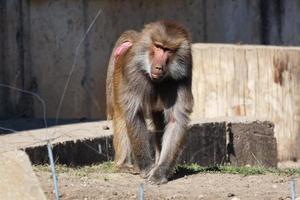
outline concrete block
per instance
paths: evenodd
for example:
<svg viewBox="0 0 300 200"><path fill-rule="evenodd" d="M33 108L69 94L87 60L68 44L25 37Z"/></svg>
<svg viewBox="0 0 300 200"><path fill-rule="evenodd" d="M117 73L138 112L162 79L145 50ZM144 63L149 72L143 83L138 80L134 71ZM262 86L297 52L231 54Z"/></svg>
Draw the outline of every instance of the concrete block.
<svg viewBox="0 0 300 200"><path fill-rule="evenodd" d="M241 118L217 118L211 119L192 121L190 125L186 145L179 160L180 163L197 163L203 166L221 165L227 162L235 166L240 166L249 165L254 166L277 167L277 153L276 140L274 136L274 124L263 120L259 121ZM113 160L114 154L112 142L112 124L108 121L102 121L100 122L93 122L59 126L53 128L36 130L0 136L0 145L4 150L21 149L25 150L34 164L49 163L45 138L52 138L54 158L58 163L74 166L90 164Z"/></svg>
<svg viewBox="0 0 300 200"><path fill-rule="evenodd" d="M200 122L195 122L191 123L188 134L186 145L179 160L180 163L197 163L204 166L208 166L219 165L225 162L226 154L226 122L212 122L202 121ZM57 163L75 166L85 165L104 162L105 161L113 160L114 154L112 139L111 123L99 122L99 127L103 126L103 124L107 126L109 134L101 134L105 130L98 129L95 134L88 137L78 137L75 139L69 138L65 140L58 141L53 143L53 153ZM29 156L32 163L39 164L48 163L47 147L45 143L44 145L23 148ZM83 126L87 126L83 129L91 131L95 129L91 127L95 126L95 122L92 122L89 129L86 122ZM68 125L69 129L73 126L78 128L78 125Z"/></svg>
<svg viewBox="0 0 300 200"><path fill-rule="evenodd" d="M28 157L25 152L21 151L12 151L10 152L0 153L0 200L46 200L45 194L43 192L37 178L34 173L30 162Z"/></svg>
<svg viewBox="0 0 300 200"><path fill-rule="evenodd" d="M199 164L203 166L210 166L219 165L225 162L226 156L226 122L198 123L194 123L190 126L189 130L185 149L184 149L180 159L180 163L195 163Z"/></svg>
<svg viewBox="0 0 300 200"><path fill-rule="evenodd" d="M227 147L228 154L228 158L231 164L235 166L243 166L247 165L254 166L273 167L277 167L277 149L276 140L274 136L274 124L270 122L266 121L255 121L251 122L238 122L228 123L228 149Z"/></svg>

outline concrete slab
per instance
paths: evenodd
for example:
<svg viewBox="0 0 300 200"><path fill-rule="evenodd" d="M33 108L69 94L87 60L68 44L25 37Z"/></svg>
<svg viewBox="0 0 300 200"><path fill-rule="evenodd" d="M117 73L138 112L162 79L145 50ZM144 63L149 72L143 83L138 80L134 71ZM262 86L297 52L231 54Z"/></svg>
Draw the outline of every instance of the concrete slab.
<svg viewBox="0 0 300 200"><path fill-rule="evenodd" d="M112 135L111 122L109 121L99 121L95 122L90 122L73 124L57 126L55 127L38 129L26 131L22 131L15 133L3 135L0 135L0 148L1 146L0 152L3 152L20 149L24 149L43 146L46 145L48 140L51 140L51 144L57 144L64 143L68 141L90 140L90 139L102 137L111 136Z"/></svg>
<svg viewBox="0 0 300 200"><path fill-rule="evenodd" d="M46 197L43 192L37 178L34 173L32 169L30 161L28 157L25 152L21 151L12 151L10 152L0 153L0 200L46 200Z"/></svg>

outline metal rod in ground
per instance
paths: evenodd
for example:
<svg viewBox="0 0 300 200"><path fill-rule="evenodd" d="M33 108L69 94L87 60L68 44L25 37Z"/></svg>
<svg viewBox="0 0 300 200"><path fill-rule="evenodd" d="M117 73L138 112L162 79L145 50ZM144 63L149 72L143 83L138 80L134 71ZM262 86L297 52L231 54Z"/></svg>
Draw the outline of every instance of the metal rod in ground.
<svg viewBox="0 0 300 200"><path fill-rule="evenodd" d="M296 200L296 185L295 178L292 178L291 183L291 192L292 196L291 194L292 198L290 199L295 200Z"/></svg>
<svg viewBox="0 0 300 200"><path fill-rule="evenodd" d="M139 187L139 200L144 200L144 186L142 182Z"/></svg>
<svg viewBox="0 0 300 200"><path fill-rule="evenodd" d="M59 200L59 194L58 187L58 183L56 174L54 161L53 156L52 148L50 142L49 140L47 144L48 154L51 168L52 178L53 176L54 188L56 200Z"/></svg>

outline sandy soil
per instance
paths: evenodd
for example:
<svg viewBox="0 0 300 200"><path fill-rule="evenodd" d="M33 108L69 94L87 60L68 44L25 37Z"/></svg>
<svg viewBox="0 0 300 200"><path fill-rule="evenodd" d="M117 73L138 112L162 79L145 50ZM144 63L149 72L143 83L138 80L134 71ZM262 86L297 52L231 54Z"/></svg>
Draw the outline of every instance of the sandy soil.
<svg viewBox="0 0 300 200"><path fill-rule="evenodd" d="M75 200L80 199L84 200L97 199L139 199L139 187L142 182L144 186L144 195L145 199L190 199L233 200L258 200L263 199L278 200L291 199L291 194L290 183L291 177L273 174L248 176L218 173L200 173L186 176L170 181L166 184L158 186L156 185L151 185L147 183L137 175L126 174L122 173L109 173L93 172L83 176L67 172L59 173L59 188L62 200ZM51 199L54 199L52 184L52 179L50 173L44 170L36 170L37 175L47 196ZM296 189L300 195L300 176L296 177Z"/></svg>

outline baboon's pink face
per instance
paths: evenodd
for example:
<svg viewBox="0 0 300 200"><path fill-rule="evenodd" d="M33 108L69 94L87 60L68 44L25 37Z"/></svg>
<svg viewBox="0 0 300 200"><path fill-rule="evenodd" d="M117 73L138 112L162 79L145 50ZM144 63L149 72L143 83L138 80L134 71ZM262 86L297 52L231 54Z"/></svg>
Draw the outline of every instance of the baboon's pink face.
<svg viewBox="0 0 300 200"><path fill-rule="evenodd" d="M161 43L157 42L153 42L153 43L150 47L149 53L150 69L150 78L154 80L160 80L164 78L165 77L169 61L174 53L173 50L165 46Z"/></svg>

